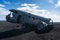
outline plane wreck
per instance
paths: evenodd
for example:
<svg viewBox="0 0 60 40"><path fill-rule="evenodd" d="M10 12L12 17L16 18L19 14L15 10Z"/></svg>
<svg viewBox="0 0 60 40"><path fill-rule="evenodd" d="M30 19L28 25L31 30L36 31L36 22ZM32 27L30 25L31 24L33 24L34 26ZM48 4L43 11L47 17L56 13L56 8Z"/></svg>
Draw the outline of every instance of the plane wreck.
<svg viewBox="0 0 60 40"><path fill-rule="evenodd" d="M26 28L28 29L26 30L27 32L29 28L30 28L34 29L35 33L39 33L38 34L50 32L53 28L53 20L49 19L51 18L46 18L39 16L31 14L30 13L19 10L11 9L10 12L11 13L6 16L6 21L13 23L17 23L20 24L18 28L16 29L20 29L18 30L22 31Z"/></svg>

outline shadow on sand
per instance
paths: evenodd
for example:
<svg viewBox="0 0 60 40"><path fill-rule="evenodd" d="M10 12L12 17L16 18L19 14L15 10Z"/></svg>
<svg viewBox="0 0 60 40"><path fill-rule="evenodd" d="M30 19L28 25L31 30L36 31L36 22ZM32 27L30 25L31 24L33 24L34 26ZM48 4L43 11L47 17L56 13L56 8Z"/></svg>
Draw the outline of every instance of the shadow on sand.
<svg viewBox="0 0 60 40"><path fill-rule="evenodd" d="M20 29L14 29L12 30L11 30L3 32L0 33L0 39L6 38L18 35L21 35L25 33L31 32L33 30L23 31L24 30L20 31Z"/></svg>
<svg viewBox="0 0 60 40"><path fill-rule="evenodd" d="M34 28L28 27L29 28L19 29L13 29L8 31L2 32L0 34L0 39L6 38L18 35L22 35L22 34L30 32L35 30L35 26ZM51 25L50 29L49 26L47 31L43 31L43 29L41 33L46 33L53 29Z"/></svg>

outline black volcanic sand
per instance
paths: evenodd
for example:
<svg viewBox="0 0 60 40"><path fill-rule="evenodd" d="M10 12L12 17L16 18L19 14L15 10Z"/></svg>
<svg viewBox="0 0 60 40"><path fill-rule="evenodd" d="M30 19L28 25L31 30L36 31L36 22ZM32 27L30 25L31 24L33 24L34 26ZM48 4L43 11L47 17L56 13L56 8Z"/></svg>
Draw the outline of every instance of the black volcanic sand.
<svg viewBox="0 0 60 40"><path fill-rule="evenodd" d="M60 40L60 35L59 34L60 34L60 23L57 22L54 23L54 29L52 31L48 33L45 33L45 34L36 34L36 33L34 33L34 31L32 31L27 33L20 34L20 31L19 30L15 31L11 29L18 29L18 26L19 24L9 23L10 22L0 21L0 40ZM8 35L11 34L11 31L9 31L9 32L7 30L12 30L13 35L11 37L7 36L7 38L5 38L6 35ZM6 34L1 33L1 32L4 32L5 33L5 32L8 32L8 34L7 33ZM1 34L3 34L2 36ZM18 31L18 32L17 32ZM13 32L14 32L14 33ZM5 36L4 36L5 35ZM4 37L3 37L4 36Z"/></svg>

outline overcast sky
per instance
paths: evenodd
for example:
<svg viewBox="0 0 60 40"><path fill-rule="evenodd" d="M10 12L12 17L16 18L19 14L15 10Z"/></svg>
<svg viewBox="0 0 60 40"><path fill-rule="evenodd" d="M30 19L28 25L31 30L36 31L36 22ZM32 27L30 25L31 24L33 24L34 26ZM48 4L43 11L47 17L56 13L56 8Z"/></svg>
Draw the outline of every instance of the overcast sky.
<svg viewBox="0 0 60 40"><path fill-rule="evenodd" d="M7 20L5 19L6 15L8 15L10 13L9 9L16 9L24 11L29 12L36 15L45 17L50 18L55 22L60 22L60 0L0 0L0 20Z"/></svg>

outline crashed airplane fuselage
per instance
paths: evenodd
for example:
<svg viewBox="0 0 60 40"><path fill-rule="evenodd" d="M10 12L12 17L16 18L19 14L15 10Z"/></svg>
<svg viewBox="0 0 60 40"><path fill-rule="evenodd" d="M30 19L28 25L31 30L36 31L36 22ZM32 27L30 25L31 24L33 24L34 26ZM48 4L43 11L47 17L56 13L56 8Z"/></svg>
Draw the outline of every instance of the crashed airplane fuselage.
<svg viewBox="0 0 60 40"><path fill-rule="evenodd" d="M7 15L6 17L6 21L11 22L11 23L17 23L20 24L18 29L17 29L24 30L24 28L28 28L29 29L31 27L34 28L34 30L36 33L45 33L48 32L53 29L53 26L52 25L53 25L53 21L50 18L44 18L45 17L37 16L37 15L34 15L27 12L25 12L20 10L15 10L15 9L12 9L10 10L10 14ZM28 27L29 27L29 28ZM27 31L27 30L26 31Z"/></svg>

